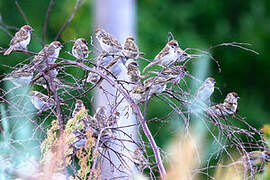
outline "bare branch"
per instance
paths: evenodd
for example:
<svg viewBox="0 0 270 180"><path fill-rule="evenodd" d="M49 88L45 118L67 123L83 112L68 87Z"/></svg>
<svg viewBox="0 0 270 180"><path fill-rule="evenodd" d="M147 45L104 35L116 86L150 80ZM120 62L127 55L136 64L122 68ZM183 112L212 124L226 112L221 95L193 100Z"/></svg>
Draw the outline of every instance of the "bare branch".
<svg viewBox="0 0 270 180"><path fill-rule="evenodd" d="M72 20L75 15L75 14L82 3L83 0L77 0L73 10L70 16L69 17L61 27L57 34L55 38L56 41L65 29L66 27Z"/></svg>
<svg viewBox="0 0 270 180"><path fill-rule="evenodd" d="M20 13L23 17L23 18L28 25L30 25L30 23L28 19L27 18L27 17L19 4L18 1L15 1L15 4L18 9Z"/></svg>
<svg viewBox="0 0 270 180"><path fill-rule="evenodd" d="M241 45L245 45L252 46L250 45L252 44L246 43L230 42L228 43L224 43L218 44L214 46L212 46L207 50L210 50L214 48L224 46L228 46L237 47L244 50L249 51L258 55L260 54L256 51L249 48L247 48Z"/></svg>
<svg viewBox="0 0 270 180"><path fill-rule="evenodd" d="M30 25L30 23L25 13L19 4L18 1L15 1L15 4L18 9L20 13L23 17L23 18L28 25ZM34 38L38 41L41 42L40 38L36 35L34 34L33 33Z"/></svg>
<svg viewBox="0 0 270 180"><path fill-rule="evenodd" d="M51 11L54 4L55 0L50 0L50 1L47 11L44 24L43 28L42 39L41 44L42 42L42 46L44 46L45 37L46 37L47 28L48 24Z"/></svg>

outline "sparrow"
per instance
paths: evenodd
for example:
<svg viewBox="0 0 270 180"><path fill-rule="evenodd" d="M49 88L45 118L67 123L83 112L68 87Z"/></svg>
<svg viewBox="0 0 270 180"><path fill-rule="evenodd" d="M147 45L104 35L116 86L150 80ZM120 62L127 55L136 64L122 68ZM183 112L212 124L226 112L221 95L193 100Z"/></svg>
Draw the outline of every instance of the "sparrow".
<svg viewBox="0 0 270 180"><path fill-rule="evenodd" d="M132 89L130 93L129 92L130 96L135 103L138 104L144 101L145 97L145 95L146 89L142 83L138 83L134 85L133 84Z"/></svg>
<svg viewBox="0 0 270 180"><path fill-rule="evenodd" d="M214 91L214 87L216 82L215 82L214 78L210 77L208 77L202 84L199 88L196 94L196 96L199 100L203 101L207 101L205 100L210 99L210 97L213 93Z"/></svg>
<svg viewBox="0 0 270 180"><path fill-rule="evenodd" d="M106 111L106 107L104 106L100 106L96 111L93 118L97 121L101 129L102 128L107 127L105 122L107 121Z"/></svg>
<svg viewBox="0 0 270 180"><path fill-rule="evenodd" d="M126 70L126 68L121 61L122 61L120 56L118 56L115 58L109 60L111 61L103 62L99 65L102 65L106 69L105 71L103 67L101 70L101 71L108 75L110 75L112 74L117 77L121 72L121 71ZM87 83L93 83L91 84L101 83L101 78L98 74L91 72L90 71L86 80Z"/></svg>
<svg viewBox="0 0 270 180"><path fill-rule="evenodd" d="M180 54L178 41L174 40L170 40L166 45L157 55L151 63L146 66L143 70L144 73L148 68L149 68L156 64L167 67L173 64L177 61L181 54Z"/></svg>
<svg viewBox="0 0 270 180"><path fill-rule="evenodd" d="M50 46L47 44L45 45L44 45L43 49L36 55L34 57L32 61L30 62L29 67L29 68L34 70L34 72L38 72L43 71L46 67L46 63L44 62L45 56L44 58L45 54L46 50L47 52L47 48Z"/></svg>
<svg viewBox="0 0 270 180"><path fill-rule="evenodd" d="M31 94L31 101L34 106L40 111L43 112L41 111L46 111L50 109L55 105L55 101L53 99L42 93L37 91L32 91Z"/></svg>
<svg viewBox="0 0 270 180"><path fill-rule="evenodd" d="M78 60L84 59L88 57L88 55L90 52L88 49L88 45L86 40L84 38L80 38L76 40L72 48L72 55Z"/></svg>
<svg viewBox="0 0 270 180"><path fill-rule="evenodd" d="M136 83L137 83L142 79L148 76L141 76L141 74L138 63L136 62L132 59L131 59L127 61L125 65L126 65L127 69L127 73L129 82Z"/></svg>
<svg viewBox="0 0 270 180"><path fill-rule="evenodd" d="M266 162L270 162L270 152L269 150L265 150L263 151L253 151L248 153L243 156L242 156L240 161L243 163L244 167L248 170L252 170L256 172L263 170L264 166Z"/></svg>
<svg viewBox="0 0 270 180"><path fill-rule="evenodd" d="M183 50L179 47L177 50L178 58L176 61L177 62L182 62L189 58L191 58L191 55L190 55Z"/></svg>
<svg viewBox="0 0 270 180"><path fill-rule="evenodd" d="M238 110L238 99L240 98L237 93L233 92L229 93L228 93L223 103L212 106L211 107L207 109L208 113L213 114L218 117L222 117L235 114Z"/></svg>
<svg viewBox="0 0 270 180"><path fill-rule="evenodd" d="M136 44L135 45L135 41L133 37L130 37L126 38L126 42L125 40L123 51L122 50L123 55L129 59L138 59L138 57L140 54L139 50Z"/></svg>
<svg viewBox="0 0 270 180"><path fill-rule="evenodd" d="M11 39L9 48L5 51L4 55L8 55L14 50L26 50L28 45L30 42L32 32L34 31L31 26L27 25L25 25L21 27L19 31L15 33L15 36Z"/></svg>
<svg viewBox="0 0 270 180"><path fill-rule="evenodd" d="M161 76L159 77L151 77L146 80L143 82L145 90L146 90L145 95L149 96L148 97L148 101L152 96L153 94L157 94L161 93L166 90L167 84L169 81L168 79Z"/></svg>
<svg viewBox="0 0 270 180"><path fill-rule="evenodd" d="M41 72L45 70L48 66L47 67L47 63L50 64L54 63L58 57L61 49L63 47L59 41L54 41L48 45L45 45L43 49L38 53L31 62L30 65L34 71L35 72ZM54 74L54 71L53 73L51 69L52 74Z"/></svg>
<svg viewBox="0 0 270 180"><path fill-rule="evenodd" d="M27 86L30 84L33 77L34 73L30 71L26 71L25 69L17 69L19 70L12 71L8 76L3 79L4 80L10 80L16 87L20 87Z"/></svg>
<svg viewBox="0 0 270 180"><path fill-rule="evenodd" d="M169 80L175 85L179 83L181 79L183 79L186 75L190 74L189 73L186 68L187 67L180 65L182 66L173 66L165 68L164 70L160 72L160 77L161 76L168 79ZM159 72L153 71L149 71L150 73L158 75L159 73Z"/></svg>
<svg viewBox="0 0 270 180"><path fill-rule="evenodd" d="M119 118L120 114L120 113L116 111L112 113L109 114L112 114L108 117L106 114L106 107L104 106L100 106L96 111L93 118L94 118L98 125L98 129L101 130L103 128L109 127L110 126L116 123L116 120Z"/></svg>
<svg viewBox="0 0 270 180"><path fill-rule="evenodd" d="M85 107L82 100L76 100L75 108L74 109L72 113L72 118L74 118L78 112L80 112L84 107L85 109Z"/></svg>
<svg viewBox="0 0 270 180"><path fill-rule="evenodd" d="M95 84L99 81L101 77L97 74L92 72L89 72L86 80L87 83Z"/></svg>
<svg viewBox="0 0 270 180"><path fill-rule="evenodd" d="M60 51L63 47L63 45L58 41L55 41L51 42L49 46L48 46L44 52L45 56L45 57L48 61L49 64L55 63L55 62L59 55Z"/></svg>
<svg viewBox="0 0 270 180"><path fill-rule="evenodd" d="M122 51L122 47L119 41L114 37L110 34L106 32L105 31L105 30L101 28L97 28L95 32L95 35L100 44L101 48L108 53L114 53Z"/></svg>
<svg viewBox="0 0 270 180"><path fill-rule="evenodd" d="M109 119L106 115L106 107L104 106L100 106L96 111L93 117L90 122L90 126L100 134L100 132L103 128L102 135L102 140L100 141L106 141L111 138L114 137L112 129L108 129L104 130L104 128L108 127L116 123L116 118L117 114Z"/></svg>
<svg viewBox="0 0 270 180"><path fill-rule="evenodd" d="M137 147L132 156L133 161L136 166L137 166L140 171L143 171L149 164L148 160L145 157L141 147Z"/></svg>

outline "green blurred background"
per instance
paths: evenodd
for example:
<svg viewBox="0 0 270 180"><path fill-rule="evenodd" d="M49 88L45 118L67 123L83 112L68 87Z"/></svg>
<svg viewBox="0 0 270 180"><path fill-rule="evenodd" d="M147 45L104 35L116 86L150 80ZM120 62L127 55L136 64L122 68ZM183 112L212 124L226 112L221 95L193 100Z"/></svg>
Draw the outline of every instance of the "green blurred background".
<svg viewBox="0 0 270 180"><path fill-rule="evenodd" d="M247 118L248 123L260 129L264 123L269 123L270 108L270 62L268 58L270 51L270 0L253 1L237 0L228 0L224 1L216 0L195 0L191 1L183 0L141 0L137 2L137 41L141 50L145 53L145 57L151 59L157 54L167 41L168 32L172 32L182 48L197 48L205 50L214 45L226 42L244 42L253 44L249 47L260 53L259 55L233 47L220 47L216 48L211 51L212 55L219 61L222 69L221 73L218 72L216 64L210 60L210 68L207 76L211 76L215 78L218 86L224 94L222 96L217 90L213 95L212 100L217 103L222 101L227 93L231 91L237 92L241 98L239 103L240 115ZM60 38L60 42L66 42L65 49L70 51L72 44L67 41L80 37L84 37L89 41L94 28L93 11L93 1L86 0L80 8L72 21L62 34ZM23 9L32 26L35 30L35 35L41 38L43 25L49 1L50 0L19 0L18 2ZM62 24L69 16L76 2L75 0L57 0L53 8L48 27L45 44L53 40ZM19 27L26 24L15 5L15 0L0 0L0 11L3 22L11 26L15 26ZM156 132L158 127L160 132L157 138L158 144L165 145L176 130L173 124L169 122L169 126L165 125L160 129L160 123L151 124L151 131ZM7 57L0 56L0 74L8 73L10 70L2 65L14 66L18 63L23 61L28 56L21 53L13 53ZM167 114L168 108L161 108L160 103L155 103L159 100L154 100L149 111L148 119L157 116L161 117ZM0 29L0 46L6 48L10 40L9 36ZM38 52L41 48L41 44L37 39L33 38L29 46L30 50ZM71 58L63 50L59 57ZM192 67L195 61L188 65L188 70L192 73ZM16 30L9 30L13 35Z"/></svg>

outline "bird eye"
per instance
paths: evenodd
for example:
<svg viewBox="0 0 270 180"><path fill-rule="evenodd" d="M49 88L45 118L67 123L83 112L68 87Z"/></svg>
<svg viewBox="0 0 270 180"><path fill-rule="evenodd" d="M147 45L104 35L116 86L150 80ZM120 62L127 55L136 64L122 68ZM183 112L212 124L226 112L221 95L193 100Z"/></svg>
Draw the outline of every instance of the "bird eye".
<svg viewBox="0 0 270 180"><path fill-rule="evenodd" d="M172 44L171 47L174 48L178 45L175 44Z"/></svg>

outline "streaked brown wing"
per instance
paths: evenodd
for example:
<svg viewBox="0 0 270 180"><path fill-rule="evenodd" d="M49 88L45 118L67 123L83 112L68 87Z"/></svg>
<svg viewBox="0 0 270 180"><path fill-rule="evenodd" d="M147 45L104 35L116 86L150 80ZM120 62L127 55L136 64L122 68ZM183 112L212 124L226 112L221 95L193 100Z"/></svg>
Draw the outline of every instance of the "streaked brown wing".
<svg viewBox="0 0 270 180"><path fill-rule="evenodd" d="M125 50L135 52L135 53L138 52L138 48L137 48L136 44L130 41L126 41L124 47Z"/></svg>
<svg viewBox="0 0 270 180"><path fill-rule="evenodd" d="M169 50L170 50L168 46L165 46L159 54L155 57L154 61L157 60L158 60L169 54Z"/></svg>
<svg viewBox="0 0 270 180"><path fill-rule="evenodd" d="M122 48L120 43L112 36L108 34L106 35L104 35L102 39L103 39L103 43L108 45L116 47L120 49Z"/></svg>
<svg viewBox="0 0 270 180"><path fill-rule="evenodd" d="M16 33L14 37L13 37L10 43L10 45L12 45L17 44L17 43L27 39L28 38L28 34L24 31L20 30L17 32Z"/></svg>
<svg viewBox="0 0 270 180"><path fill-rule="evenodd" d="M88 53L88 48L84 43L81 48L82 52L80 53L82 53L82 57L85 57Z"/></svg>
<svg viewBox="0 0 270 180"><path fill-rule="evenodd" d="M50 46L49 46L45 52L45 56L52 56L54 54L55 50L55 49L52 45Z"/></svg>

